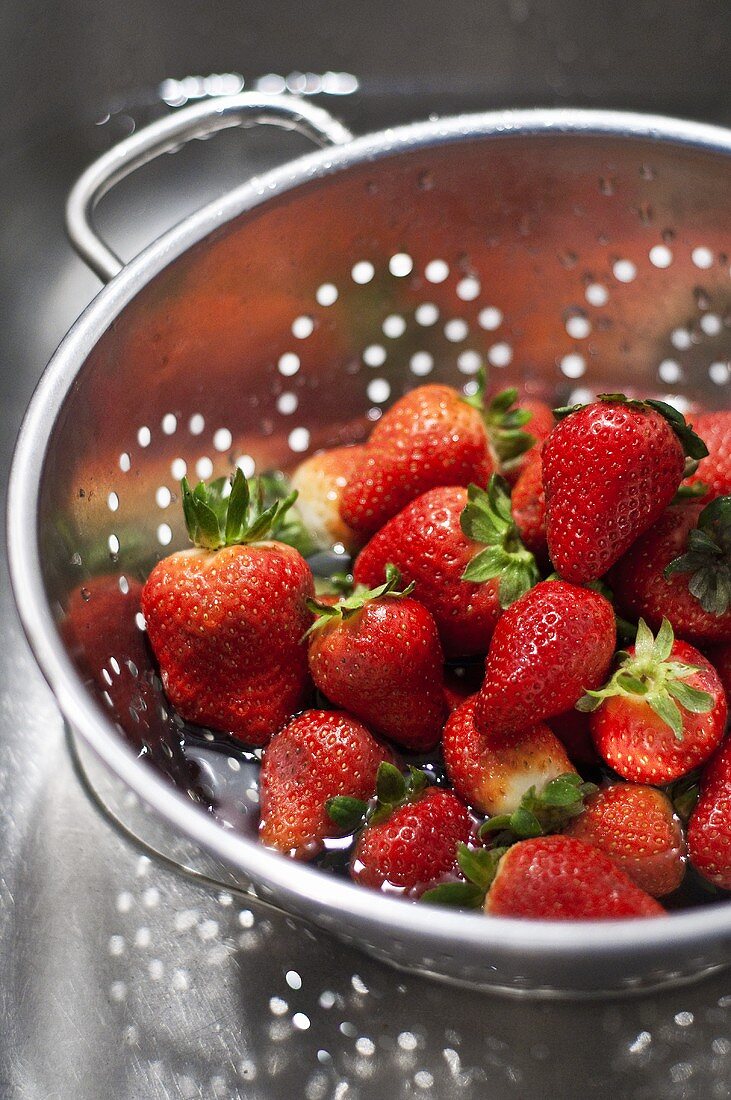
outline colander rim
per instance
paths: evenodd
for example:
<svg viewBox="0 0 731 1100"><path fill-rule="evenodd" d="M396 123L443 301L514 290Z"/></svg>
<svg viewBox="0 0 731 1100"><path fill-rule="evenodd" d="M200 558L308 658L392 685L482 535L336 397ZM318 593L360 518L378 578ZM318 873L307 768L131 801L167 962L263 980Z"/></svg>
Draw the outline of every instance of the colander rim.
<svg viewBox="0 0 731 1100"><path fill-rule="evenodd" d="M731 933L731 905L723 902L652 919L612 921L610 937L605 922L524 921L508 918L486 921L484 916L404 904L285 858L254 840L225 830L134 753L105 712L92 699L65 652L43 590L37 527L39 454L44 456L56 417L83 364L114 317L171 261L232 219L304 183L328 176L360 163L449 142L531 135L606 137L647 140L731 155L731 131L714 125L632 112L561 108L536 108L465 114L404 125L364 135L343 146L327 148L302 156L243 184L183 220L145 248L89 304L61 342L38 383L20 429L9 480L7 530L11 582L22 623L32 649L65 718L109 769L176 830L256 882L265 883L282 897L353 917L361 928L368 924L411 940L417 936L434 951L469 943L474 949L518 951L525 957L623 956L708 942Z"/></svg>

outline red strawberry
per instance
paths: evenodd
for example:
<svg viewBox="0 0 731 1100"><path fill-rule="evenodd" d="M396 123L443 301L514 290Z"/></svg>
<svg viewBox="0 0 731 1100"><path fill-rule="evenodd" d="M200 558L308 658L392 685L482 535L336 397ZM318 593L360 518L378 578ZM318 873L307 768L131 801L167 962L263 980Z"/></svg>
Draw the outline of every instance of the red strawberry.
<svg viewBox="0 0 731 1100"><path fill-rule="evenodd" d="M540 562L548 562L548 552L546 528L546 512L545 495L542 478L542 459L540 450L533 450L528 457L518 478L512 493L512 513L521 538L526 548L532 552Z"/></svg>
<svg viewBox="0 0 731 1100"><path fill-rule="evenodd" d="M502 473L510 485L515 486L526 467L541 450L543 442L550 434L555 426L556 422L551 406L541 400L520 395L518 399L521 411L530 415L525 421L524 428L525 432L534 438L534 443L522 454L515 459L505 462L501 466Z"/></svg>
<svg viewBox="0 0 731 1100"><path fill-rule="evenodd" d="M340 504L345 487L365 462L366 450L365 446L346 446L323 451L309 457L297 467L292 477L291 487L298 492L297 509L308 532L319 549L328 549L339 543L346 551L352 551L358 547L358 541L354 533L344 522L340 514Z"/></svg>
<svg viewBox="0 0 731 1100"><path fill-rule="evenodd" d="M504 482L493 474L487 492L476 487L445 487L431 490L410 503L372 538L357 558L353 573L355 582L371 586L378 584L388 563L395 565L407 583L414 583L416 597L430 611L436 623L446 657L486 653L495 625L504 608L540 579L533 556L522 546L511 516L510 499Z"/></svg>
<svg viewBox="0 0 731 1100"><path fill-rule="evenodd" d="M658 629L664 617L670 621L676 634L699 645L731 640L731 497L722 497L707 505L703 502L685 502L670 506L649 531L634 544L613 568L609 580L621 613L630 619L644 618L653 629Z"/></svg>
<svg viewBox="0 0 731 1100"><path fill-rule="evenodd" d="M731 738L727 738L716 755L709 762L702 775L700 796L689 822L688 835L689 854L692 865L707 879L724 890L731 890Z"/></svg>
<svg viewBox="0 0 731 1100"><path fill-rule="evenodd" d="M574 705L587 688L598 687L604 680L609 670L616 643L615 619L611 605L601 594L560 581L545 581L533 588L508 608L497 623L487 656L485 681L479 694L475 712L475 722L478 729L492 735L517 731L533 726L540 721L560 714Z"/></svg>
<svg viewBox="0 0 731 1100"><path fill-rule="evenodd" d="M509 411L518 391L511 390L499 395L487 409L483 409L482 386L475 397L464 397L451 387L443 385L425 385L412 391L395 403L376 425L367 444L365 460L343 491L341 513L343 520L363 540L369 538L411 501L430 489L440 486L466 486L472 482L485 487L491 473L496 469L501 453L519 454L532 440L519 429L525 418L519 410Z"/></svg>
<svg viewBox="0 0 731 1100"><path fill-rule="evenodd" d="M377 771L381 761L394 759L389 749L377 741L360 722L343 712L316 710L308 710L299 715L274 736L264 752L260 774L261 840L267 845L308 859L316 854L323 839L341 834L327 811L326 802L337 796L368 800L375 788Z"/></svg>
<svg viewBox="0 0 731 1100"><path fill-rule="evenodd" d="M344 708L363 721L375 732L411 749L424 750L432 748L438 741L447 713L443 687L442 652L434 620L425 607L407 596L411 589L397 592L400 577L397 570L388 567L386 583L373 590L357 593L332 606L310 601L310 607L319 616L312 628L309 648L309 666L316 687L335 705Z"/></svg>
<svg viewBox="0 0 731 1100"><path fill-rule="evenodd" d="M680 822L667 795L653 787L628 783L616 783L602 789L588 799L583 813L571 822L565 832L576 839L600 849L645 892L658 898L679 888L685 873L685 843Z"/></svg>
<svg viewBox="0 0 731 1100"><path fill-rule="evenodd" d="M142 592L142 608L150 641L158 661L165 691L183 719L224 731L249 744L262 745L304 704L309 685L306 647L301 640L312 619L306 603L314 591L311 571L297 550L266 538L294 498L279 502L261 514L242 473L237 470L228 499L224 497L224 478L206 487L201 483L192 493L185 478L182 483L183 503L188 529L196 548L178 552L155 565Z"/></svg>
<svg viewBox="0 0 731 1100"><path fill-rule="evenodd" d="M717 673L699 651L682 641L675 641L671 624L665 619L655 639L644 621L640 619L635 646L620 656L620 666L603 689L590 691L578 704L580 709L590 711L592 735L600 755L622 777L635 782L659 785L673 782L706 760L717 747L724 733L727 715L725 694Z"/></svg>
<svg viewBox="0 0 731 1100"><path fill-rule="evenodd" d="M562 745L546 725L538 722L517 734L480 733L475 724L475 696L462 704L451 714L444 728L442 742L444 761L451 783L459 796L479 812L492 815L510 814L519 807L524 796L531 787L541 788L549 781L561 775L575 771Z"/></svg>
<svg viewBox="0 0 731 1100"><path fill-rule="evenodd" d="M548 547L552 562L562 578L577 583L587 583L602 576L644 531L648 530L668 506L682 480L686 453L696 460L707 454L706 448L677 411L660 401L629 401L621 395L604 395L595 403L557 412L562 418L543 446L543 483L545 487Z"/></svg>
<svg viewBox="0 0 731 1100"><path fill-rule="evenodd" d="M425 786L426 780L424 773L413 770L408 786L397 770L386 765L379 768L377 809L358 836L351 860L351 876L358 884L377 889L392 887L418 895L433 882L456 872L458 844L467 842L473 835L473 824L465 807L452 791ZM383 799L384 779L390 784L389 801Z"/></svg>
<svg viewBox="0 0 731 1100"><path fill-rule="evenodd" d="M706 655L716 670L722 683L727 698L727 702L731 703L731 644L715 647L706 651Z"/></svg>
<svg viewBox="0 0 731 1100"><path fill-rule="evenodd" d="M643 891L601 851L566 835L551 835L526 840L511 847L499 862L496 874L488 893L484 908L487 914L524 918L558 920L596 920L659 916L666 912L658 902Z"/></svg>
<svg viewBox="0 0 731 1100"><path fill-rule="evenodd" d="M702 482L708 487L707 502L718 496L731 495L731 411L724 410L708 413L702 413L695 417L695 430L707 446L709 455L701 460L696 471L687 480L689 484Z"/></svg>

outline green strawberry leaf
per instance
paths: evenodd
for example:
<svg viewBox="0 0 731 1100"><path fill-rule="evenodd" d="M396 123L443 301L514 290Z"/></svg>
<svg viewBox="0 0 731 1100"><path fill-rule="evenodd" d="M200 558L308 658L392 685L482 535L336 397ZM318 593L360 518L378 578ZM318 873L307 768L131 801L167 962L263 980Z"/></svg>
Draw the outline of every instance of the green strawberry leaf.
<svg viewBox="0 0 731 1100"><path fill-rule="evenodd" d="M394 805L403 801L406 795L407 787L403 774L393 765L384 761L379 766L376 782L376 794L378 802L385 805Z"/></svg>
<svg viewBox="0 0 731 1100"><path fill-rule="evenodd" d="M483 545L468 564L461 579L473 583L481 583L499 577L498 596L501 607L506 608L541 580L535 557L524 547L512 516L509 489L504 479L492 474L486 491L473 484L468 487L468 502L460 517L460 526L466 537Z"/></svg>
<svg viewBox="0 0 731 1100"><path fill-rule="evenodd" d="M481 413L489 439L501 465L508 465L536 443L535 437L522 429L530 422L532 416L531 412L514 406L518 398L518 389L508 388L495 395L486 407L485 402L485 392L487 380L485 371L482 367L476 376L477 388L474 394L461 398L464 402Z"/></svg>
<svg viewBox="0 0 731 1100"><path fill-rule="evenodd" d="M583 812L586 798L597 791L595 784L584 782L578 773L565 773L546 783L539 793L533 785L526 791L518 808L510 814L498 815L487 819L480 828L479 834L484 840L497 834L498 844L509 845L521 840L561 831L570 820Z"/></svg>
<svg viewBox="0 0 731 1100"><path fill-rule="evenodd" d="M217 478L209 483L199 482L192 491L185 476L181 482L181 498L187 530L194 545L214 550L227 546L255 542L267 537L275 537L277 528L296 498L295 492L264 510L263 491L259 479L247 480L238 467L230 482L225 478Z"/></svg>
<svg viewBox="0 0 731 1100"><path fill-rule="evenodd" d="M731 606L731 496L717 497L707 505L700 514L697 527L689 533L686 553L670 562L664 572L666 579L675 574L689 574L688 585L689 592L697 599L705 612L717 616L724 615Z"/></svg>
<svg viewBox="0 0 731 1100"><path fill-rule="evenodd" d="M702 498L707 495L709 488L706 484L701 481L697 481L690 484L683 483L679 487L671 502L671 505L683 503L690 500L696 500Z"/></svg>
<svg viewBox="0 0 731 1100"><path fill-rule="evenodd" d="M696 462L705 457L709 454L706 444L693 430L691 425L686 422L685 418L677 409L665 402L653 399L647 399L644 404L652 408L664 417L683 445L685 454Z"/></svg>
<svg viewBox="0 0 731 1100"><path fill-rule="evenodd" d="M326 623L338 618L345 620L362 610L368 602L386 597L398 599L409 597L416 585L412 582L400 590L401 578L400 571L391 562L385 566L386 581L372 590L359 585L349 596L343 597L334 605L311 599L307 599L307 606L317 617L306 633L305 637L317 630Z"/></svg>
<svg viewBox="0 0 731 1100"><path fill-rule="evenodd" d="M425 891L418 901L428 904L442 905L461 908L481 908L484 902L485 891L475 884L467 882L444 883Z"/></svg>
<svg viewBox="0 0 731 1100"><path fill-rule="evenodd" d="M644 620L639 619L634 656L622 651L617 654L618 666L608 682L601 689L586 691L575 706L577 710L587 713L597 710L609 697L624 697L643 701L672 731L677 740L683 741L683 710L690 713L707 713L713 709L714 700L712 695L694 688L685 682L701 669L671 659L674 642L674 634L670 622L665 618L655 638Z"/></svg>
<svg viewBox="0 0 731 1100"><path fill-rule="evenodd" d="M684 776L671 785L667 792L677 814L683 822L687 824L699 798L700 792L699 774L697 770Z"/></svg>
<svg viewBox="0 0 731 1100"><path fill-rule="evenodd" d="M363 825L368 807L367 802L348 796L336 796L325 801L326 811L333 822L346 834L354 833Z"/></svg>

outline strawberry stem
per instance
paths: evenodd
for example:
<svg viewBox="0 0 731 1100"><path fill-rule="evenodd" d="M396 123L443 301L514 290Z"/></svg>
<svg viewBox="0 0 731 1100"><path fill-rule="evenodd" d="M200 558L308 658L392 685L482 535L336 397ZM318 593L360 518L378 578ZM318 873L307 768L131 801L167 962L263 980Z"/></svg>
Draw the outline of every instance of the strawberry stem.
<svg viewBox="0 0 731 1100"><path fill-rule="evenodd" d="M383 761L379 766L376 778L375 798L369 803L346 796L336 796L326 801L326 810L331 819L343 830L345 834L354 832L367 825L375 825L387 820L395 809L411 802L417 801L428 785L428 777L424 771L410 766L406 776L393 764Z"/></svg>
<svg viewBox="0 0 731 1100"><path fill-rule="evenodd" d="M460 870L464 876L465 881L444 883L424 892L420 898L421 902L464 908L481 908L490 887L495 878L500 860L508 849L504 847L486 848L471 848L460 842L457 851L457 857Z"/></svg>
<svg viewBox="0 0 731 1100"><path fill-rule="evenodd" d="M568 772L548 781L538 794L532 785L525 793L518 808L510 814L497 815L488 819L480 828L479 834L482 839L491 838L497 846L505 847L524 839L561 831L571 819L578 816L584 811L586 798L598 790L595 784L583 781L577 773Z"/></svg>

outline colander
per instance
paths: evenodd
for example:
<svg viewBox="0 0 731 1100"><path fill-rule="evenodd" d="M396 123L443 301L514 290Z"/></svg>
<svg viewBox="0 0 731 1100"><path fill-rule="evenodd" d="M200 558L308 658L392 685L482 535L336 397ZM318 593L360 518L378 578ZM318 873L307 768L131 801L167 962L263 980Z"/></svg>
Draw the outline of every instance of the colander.
<svg viewBox="0 0 731 1100"><path fill-rule="evenodd" d="M505 111L432 120L355 139L321 109L293 98L245 94L184 109L124 141L85 172L69 199L69 229L74 246L108 284L65 339L42 378L21 431L11 477L8 534L13 585L26 632L62 710L89 784L117 819L157 852L195 873L248 890L385 960L455 982L516 992L577 995L645 988L698 976L731 960L731 904L709 904L656 920L566 924L498 919L406 904L264 849L256 840L256 766L250 755L205 735L184 754L185 731L165 700L146 644L138 600L141 584L157 558L187 544L177 497L179 477L290 469L314 449L362 440L390 402L424 380L447 382L470 392L480 366L488 368L491 387L520 382L529 392L566 405L605 389L658 394L681 408L727 404L730 344L729 199L731 132L709 126L633 114L571 110ZM90 221L93 204L113 183L160 152L224 127L270 121L305 132L325 148L250 181L175 227L125 267L98 237Z"/></svg>

